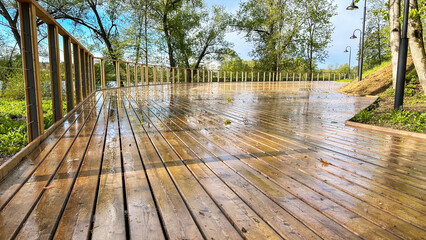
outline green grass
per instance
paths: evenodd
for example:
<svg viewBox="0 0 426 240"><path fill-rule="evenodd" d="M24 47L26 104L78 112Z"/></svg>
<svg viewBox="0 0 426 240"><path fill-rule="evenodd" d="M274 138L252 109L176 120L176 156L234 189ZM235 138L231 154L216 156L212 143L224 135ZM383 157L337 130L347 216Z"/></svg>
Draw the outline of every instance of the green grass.
<svg viewBox="0 0 426 240"><path fill-rule="evenodd" d="M0 156L5 156L14 154L24 147L25 147L28 142L27 138L26 113L25 100L0 99ZM53 123L53 118L52 105L51 100L42 100L43 107L44 127L47 130Z"/></svg>
<svg viewBox="0 0 426 240"><path fill-rule="evenodd" d="M363 75L363 78L372 73L388 65L389 64L391 64L391 61L387 61L382 63L381 64L376 66L373 68L363 72L362 77Z"/></svg>
<svg viewBox="0 0 426 240"><path fill-rule="evenodd" d="M379 99L369 107L361 111L351 119L353 121L368 124L386 127L417 132L426 133L426 95L421 90L418 80L414 78L406 84L404 95L404 109L395 110L392 108L395 94L395 90L391 88L388 89L380 95Z"/></svg>
<svg viewBox="0 0 426 240"><path fill-rule="evenodd" d="M343 79L339 80L334 81L336 82L351 82L355 80L353 79Z"/></svg>

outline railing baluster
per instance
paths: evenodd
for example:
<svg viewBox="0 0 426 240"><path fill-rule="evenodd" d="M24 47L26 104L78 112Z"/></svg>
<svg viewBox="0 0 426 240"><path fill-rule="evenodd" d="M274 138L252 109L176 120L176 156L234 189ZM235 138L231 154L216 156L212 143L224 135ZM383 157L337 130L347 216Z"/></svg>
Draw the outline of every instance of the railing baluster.
<svg viewBox="0 0 426 240"><path fill-rule="evenodd" d="M81 65L80 60L81 62L80 54L80 50L78 44L73 44L73 48L74 66L74 73L75 83L75 87L76 95L75 93L76 99L76 104L80 103L82 99L82 93L81 70Z"/></svg>
<svg viewBox="0 0 426 240"><path fill-rule="evenodd" d="M22 60L24 72L24 77L26 106L28 129L28 140L30 142L36 138L44 132L44 126L42 106L40 74L39 69L38 43L37 38L36 9L32 4L19 2L19 11L21 31Z"/></svg>
<svg viewBox="0 0 426 240"><path fill-rule="evenodd" d="M74 107L74 98L73 91L74 93L72 78L72 68L71 55L70 40L68 36L63 36L64 56L65 75L66 85L67 105L67 112L70 112Z"/></svg>
<svg viewBox="0 0 426 240"><path fill-rule="evenodd" d="M52 97L53 122L57 122L59 120L63 117L62 88L60 70L60 59L59 50L58 31L57 26L49 24L48 27L48 36L49 56L50 70Z"/></svg>
<svg viewBox="0 0 426 240"><path fill-rule="evenodd" d="M116 66L116 84L118 88L121 87L120 72L120 62L118 61L114 61Z"/></svg>

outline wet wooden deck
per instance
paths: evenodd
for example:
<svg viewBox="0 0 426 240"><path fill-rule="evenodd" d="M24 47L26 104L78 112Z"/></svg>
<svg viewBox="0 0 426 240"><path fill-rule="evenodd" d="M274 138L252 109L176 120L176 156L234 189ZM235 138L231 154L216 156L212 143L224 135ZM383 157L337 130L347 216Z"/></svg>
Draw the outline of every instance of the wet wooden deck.
<svg viewBox="0 0 426 240"><path fill-rule="evenodd" d="M368 131L345 126L343 122L372 102L374 98L346 96L335 92L342 84L325 82L312 84L288 82L244 83L160 85L98 92L73 114L11 173L0 185L0 239L16 238L21 239L127 239L281 239L421 239L426 237L426 140Z"/></svg>

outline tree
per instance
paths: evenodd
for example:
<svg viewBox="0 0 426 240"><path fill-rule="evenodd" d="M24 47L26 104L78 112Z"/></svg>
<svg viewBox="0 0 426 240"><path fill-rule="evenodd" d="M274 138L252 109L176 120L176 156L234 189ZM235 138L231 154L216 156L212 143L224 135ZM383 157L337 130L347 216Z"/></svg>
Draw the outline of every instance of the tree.
<svg viewBox="0 0 426 240"><path fill-rule="evenodd" d="M414 65L421 84L424 92L426 92L426 54L424 45L422 24L421 19L421 14L422 8L419 8L417 0L410 0L410 7L411 11L410 12L409 25L408 30L409 44ZM424 5L423 8L426 8Z"/></svg>
<svg viewBox="0 0 426 240"><path fill-rule="evenodd" d="M400 40L401 28L399 19L401 14L400 13L400 4L401 4L400 0L389 0L389 17L390 45L391 56L392 66L392 72L393 88L397 87L396 86L396 78L398 59L399 44Z"/></svg>
<svg viewBox="0 0 426 240"><path fill-rule="evenodd" d="M369 69L380 64L384 61L390 59L389 42L389 27L388 23L383 16L385 11L385 5L383 0L377 0L372 2L367 12L367 19L365 36L364 53L364 68Z"/></svg>
<svg viewBox="0 0 426 240"><path fill-rule="evenodd" d="M17 45L18 45L19 49L21 48L20 42L20 34L18 26L18 19L19 13L16 1L0 0L0 15L4 17L6 20L8 24L8 28L9 28L13 35Z"/></svg>
<svg viewBox="0 0 426 240"><path fill-rule="evenodd" d="M329 0L306 0L301 3L304 14L301 36L301 47L306 49L305 54L307 63L308 63L309 75L311 78L316 62L324 62L328 55L327 48L331 41L331 36L334 29L331 19L336 13L336 5L333 5L333 2Z"/></svg>
<svg viewBox="0 0 426 240"><path fill-rule="evenodd" d="M290 56L295 56L295 47L294 42L301 27L301 18L302 14L300 11L299 2L291 0L249 0L246 2L242 2L239 10L237 14L238 18L235 19L233 25L238 31L245 33L245 37L248 41L253 43L255 48L251 53L251 56L258 58L265 70L280 71L283 59Z"/></svg>
<svg viewBox="0 0 426 240"><path fill-rule="evenodd" d="M122 2L117 0L106 0L102 1L94 0L43 0L42 3L46 7L47 11L53 15L55 19L60 19L71 20L77 28L78 27L83 26L90 30L94 39L95 39L106 45L106 52L109 57L113 59L119 59L123 54L120 50L119 29L120 22L119 14L123 12Z"/></svg>

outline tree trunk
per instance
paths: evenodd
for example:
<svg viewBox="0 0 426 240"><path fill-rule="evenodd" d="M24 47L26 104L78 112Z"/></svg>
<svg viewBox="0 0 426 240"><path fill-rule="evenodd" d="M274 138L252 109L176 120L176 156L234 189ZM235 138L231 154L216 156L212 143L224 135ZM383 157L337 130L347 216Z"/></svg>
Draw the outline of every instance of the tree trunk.
<svg viewBox="0 0 426 240"><path fill-rule="evenodd" d="M409 22L408 30L409 44L413 61L419 80L424 92L426 92L426 54L423 39L422 23L419 15L418 16L410 17ZM418 9L417 0L410 0L410 9Z"/></svg>
<svg viewBox="0 0 426 240"><path fill-rule="evenodd" d="M389 0L389 18L390 40L390 49L391 53L392 71L392 76L393 88L395 88L396 84L397 65L398 63L398 56L400 37L400 24L399 20L400 14L400 0Z"/></svg>

